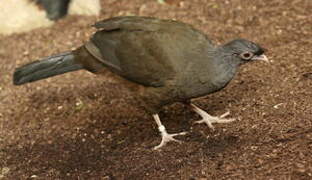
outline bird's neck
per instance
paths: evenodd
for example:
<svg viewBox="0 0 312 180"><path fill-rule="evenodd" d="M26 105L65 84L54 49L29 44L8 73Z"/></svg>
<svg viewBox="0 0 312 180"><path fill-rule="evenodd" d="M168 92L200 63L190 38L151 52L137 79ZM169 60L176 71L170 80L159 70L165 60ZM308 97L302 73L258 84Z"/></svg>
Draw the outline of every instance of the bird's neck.
<svg viewBox="0 0 312 180"><path fill-rule="evenodd" d="M235 58L232 54L226 51L221 47L222 48L216 48L213 57L213 62L214 72L217 74L213 77L215 77L213 81L214 84L220 87L223 87L227 85L231 80L234 76L240 64L240 61Z"/></svg>
<svg viewBox="0 0 312 180"><path fill-rule="evenodd" d="M234 53L234 51L230 49L229 49L225 46L221 46L215 49L215 54L216 60L215 62L222 66L224 67L222 68L233 68L235 69L242 64L242 61L240 59L233 55Z"/></svg>

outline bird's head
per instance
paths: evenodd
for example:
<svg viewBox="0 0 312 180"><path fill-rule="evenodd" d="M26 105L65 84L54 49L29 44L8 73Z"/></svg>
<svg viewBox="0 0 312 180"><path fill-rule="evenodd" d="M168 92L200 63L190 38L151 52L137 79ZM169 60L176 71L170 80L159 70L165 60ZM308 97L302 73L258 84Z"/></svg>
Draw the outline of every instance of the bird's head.
<svg viewBox="0 0 312 180"><path fill-rule="evenodd" d="M258 60L263 61L269 62L268 58L264 55L265 49L263 48L259 45L250 41L243 39L236 39L224 45L223 48L224 49L235 59L239 61L239 64L244 64L244 63Z"/></svg>

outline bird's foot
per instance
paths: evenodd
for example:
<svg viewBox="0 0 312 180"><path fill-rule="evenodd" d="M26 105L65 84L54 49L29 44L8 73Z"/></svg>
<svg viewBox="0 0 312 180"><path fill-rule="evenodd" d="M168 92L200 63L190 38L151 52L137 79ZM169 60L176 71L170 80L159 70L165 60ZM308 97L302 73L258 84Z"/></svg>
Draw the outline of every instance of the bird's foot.
<svg viewBox="0 0 312 180"><path fill-rule="evenodd" d="M166 145L168 142L173 141L180 143L181 143L181 141L174 138L175 136L182 135L186 135L187 133L188 132L183 132L171 134L168 134L164 126L160 126L159 129L160 133L161 131L161 136L162 138L161 143L153 148L155 150L156 150Z"/></svg>
<svg viewBox="0 0 312 180"><path fill-rule="evenodd" d="M153 148L155 150L156 150L162 147L168 143L168 142L173 141L181 143L181 141L175 139L174 136L183 135L187 134L187 132L183 132L172 134L168 134L164 125L162 125L162 124L158 115L159 114L153 114L153 116L158 126L159 131L161 134L162 139L161 143Z"/></svg>
<svg viewBox="0 0 312 180"><path fill-rule="evenodd" d="M228 118L224 118L230 114L230 112L229 111L225 113L218 117L216 116L212 116L210 115L206 112L195 105L194 104L190 104L191 108L202 117L202 120L196 121L193 123L198 123L198 124L202 123L206 123L210 129L214 130L214 126L211 124L216 123L229 123L234 121L236 120L232 118L226 119Z"/></svg>
<svg viewBox="0 0 312 180"><path fill-rule="evenodd" d="M228 118L224 118L230 114L230 112L229 111L225 113L218 117L219 116L212 116L207 113L203 111L200 113L199 114L202 118L202 120L197 121L193 122L198 124L205 123L206 123L208 127L212 129L213 130L215 129L213 125L211 124L216 123L229 123L234 121L237 119L232 118L226 119Z"/></svg>

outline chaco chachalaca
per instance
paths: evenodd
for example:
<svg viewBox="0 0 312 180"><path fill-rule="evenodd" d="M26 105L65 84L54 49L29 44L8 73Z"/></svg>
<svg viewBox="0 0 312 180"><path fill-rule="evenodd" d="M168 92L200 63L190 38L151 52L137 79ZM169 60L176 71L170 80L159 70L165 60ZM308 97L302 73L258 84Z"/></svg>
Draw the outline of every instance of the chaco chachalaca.
<svg viewBox="0 0 312 180"><path fill-rule="evenodd" d="M160 19L149 17L132 17L116 17L98 22L94 25L98 30L84 45L72 51L48 57L17 68L14 74L14 84L19 85L76 70L84 69L96 74L100 74L106 71L110 71L124 79L124 84L131 84L132 88L135 86L133 94L141 99L144 106L147 111L152 114L157 124L162 137L162 142L154 149L158 149L170 141L177 141L173 136L186 134L185 132L173 134L168 134L165 128L160 121L158 114L162 106L176 102L189 102L193 98L203 96L220 90L226 86L234 76L240 65L257 60L269 61L264 54L264 49L252 42L244 39L237 39L220 46L214 45L205 34L195 29L190 25L177 21ZM219 117L212 116L193 104L187 104L203 118L197 123L205 123L211 128L213 128L213 123L226 123L234 121L234 119L225 119L226 113Z"/></svg>

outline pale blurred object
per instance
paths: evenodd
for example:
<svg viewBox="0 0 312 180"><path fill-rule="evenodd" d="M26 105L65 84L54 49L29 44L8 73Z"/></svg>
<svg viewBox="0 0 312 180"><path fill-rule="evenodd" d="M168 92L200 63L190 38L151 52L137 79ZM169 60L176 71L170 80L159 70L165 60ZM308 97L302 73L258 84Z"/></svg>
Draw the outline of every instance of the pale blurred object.
<svg viewBox="0 0 312 180"><path fill-rule="evenodd" d="M165 0L158 0L158 3L163 4L165 4Z"/></svg>
<svg viewBox="0 0 312 180"><path fill-rule="evenodd" d="M53 12L47 13L44 9L39 7L35 0L0 0L0 20L1 24L0 29L0 34L8 35L13 33L17 33L24 32L41 27L47 27L55 23L47 17L51 14L60 12ZM86 16L96 15L96 16L100 14L101 7L100 4L100 0L71 0L69 6L68 10L68 14L75 15L88 15ZM52 0L50 3L46 3L48 6L47 10L49 10L49 5L55 5L51 4ZM55 11L61 10L57 8ZM45 1L41 0L43 2ZM57 1L54 2L57 3Z"/></svg>
<svg viewBox="0 0 312 180"><path fill-rule="evenodd" d="M98 16L100 13L101 9L100 0L75 0L70 4L69 9L69 14L82 15L94 15Z"/></svg>
<svg viewBox="0 0 312 180"><path fill-rule="evenodd" d="M40 11L38 7L37 7L35 3L24 0L0 0L0 20L1 24L0 29L0 34L9 34L28 31L36 28L49 26L53 24L53 21L50 20L46 18L46 14L44 11Z"/></svg>

